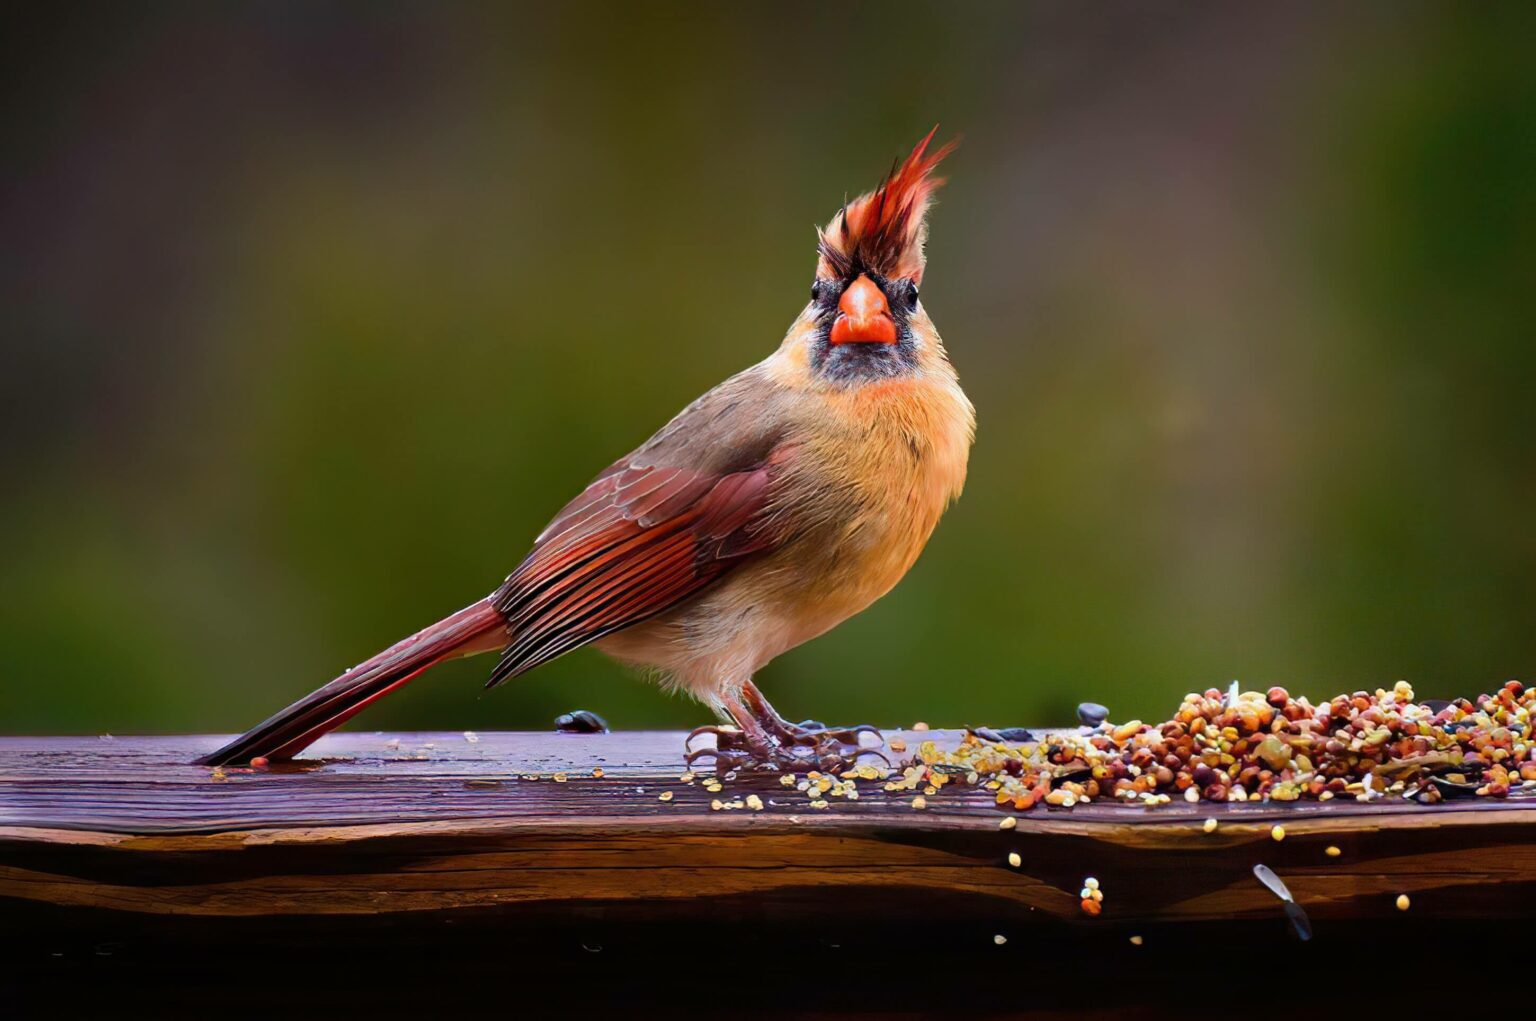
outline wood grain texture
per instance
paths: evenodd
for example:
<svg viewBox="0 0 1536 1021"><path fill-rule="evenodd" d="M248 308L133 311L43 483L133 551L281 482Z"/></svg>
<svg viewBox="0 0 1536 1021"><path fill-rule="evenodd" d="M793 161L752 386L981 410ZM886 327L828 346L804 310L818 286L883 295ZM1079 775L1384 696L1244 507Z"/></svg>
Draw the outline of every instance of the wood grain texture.
<svg viewBox="0 0 1536 1021"><path fill-rule="evenodd" d="M1012 832L997 829L1002 815L981 790L944 791L914 811L910 794L885 794L878 783L861 783L861 799L816 810L772 776L741 778L716 795L680 780L681 733L465 735L460 733L331 735L315 746L314 768L277 773L187 766L220 738L0 738L0 904L190 920L362 916L389 919L495 913L547 919L591 915L684 921L720 913L785 921L824 918L834 903L840 916L879 922L925 917L1025 926L1052 920L1086 927L1279 917L1279 901L1251 875L1260 861L1274 869L1315 919L1394 917L1396 896L1409 893L1415 917L1526 917L1536 914L1536 803L1482 799L1427 807L1404 803L1173 805L1151 810L1104 804L1026 813ZM1076 893L1088 874L1104 884L1104 914L1083 916ZM710 800L756 792L765 810L711 811ZM1221 820L1214 834L1201 829L1209 815ZM1270 836L1276 822L1286 827L1281 843Z"/></svg>

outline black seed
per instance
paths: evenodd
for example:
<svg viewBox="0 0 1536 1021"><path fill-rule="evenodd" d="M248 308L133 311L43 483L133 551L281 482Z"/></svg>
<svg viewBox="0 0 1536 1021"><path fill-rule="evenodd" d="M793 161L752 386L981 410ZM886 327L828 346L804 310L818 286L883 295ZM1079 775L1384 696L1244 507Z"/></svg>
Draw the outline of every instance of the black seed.
<svg viewBox="0 0 1536 1021"><path fill-rule="evenodd" d="M1077 710L1077 714L1080 724L1087 727L1097 727L1107 719L1109 711L1105 706L1090 702L1079 703Z"/></svg>

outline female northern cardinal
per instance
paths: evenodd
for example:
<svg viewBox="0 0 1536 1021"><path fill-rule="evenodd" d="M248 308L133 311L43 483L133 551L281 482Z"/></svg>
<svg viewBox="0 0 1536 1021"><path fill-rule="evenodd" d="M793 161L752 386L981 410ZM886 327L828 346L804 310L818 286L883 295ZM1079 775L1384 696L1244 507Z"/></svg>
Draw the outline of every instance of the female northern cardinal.
<svg viewBox="0 0 1536 1021"><path fill-rule="evenodd" d="M493 686L588 643L624 662L658 669L668 684L702 699L733 726L699 728L716 735L716 745L687 756L715 755L717 767L836 768L858 756L861 727L840 729L784 721L755 687L752 674L769 661L864 609L894 586L918 557L943 511L962 491L975 415L919 297L927 208L940 181L931 173L954 143L929 154L932 131L876 190L843 207L819 236L819 256L810 300L775 353L700 397L636 450L607 468L537 537L531 553L494 593L353 668L199 762L210 765L287 759L376 700L442 660L495 650L502 654L486 686Z"/></svg>

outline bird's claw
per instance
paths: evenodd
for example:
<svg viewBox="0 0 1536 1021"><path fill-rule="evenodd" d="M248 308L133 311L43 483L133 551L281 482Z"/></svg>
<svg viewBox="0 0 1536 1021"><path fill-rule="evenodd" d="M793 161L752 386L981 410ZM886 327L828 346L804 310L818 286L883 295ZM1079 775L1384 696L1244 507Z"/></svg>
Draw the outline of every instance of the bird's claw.
<svg viewBox="0 0 1536 1021"><path fill-rule="evenodd" d="M816 770L839 773L855 767L863 756L875 756L890 767L890 761L878 747L865 747L858 741L861 734L872 733L884 740L878 728L867 725L844 728L810 727L802 725L784 725L766 738L751 736L739 729L727 726L707 726L696 728L685 740L685 761L690 765L705 757L712 757L717 771L750 770L793 772ZM702 733L715 736L715 746L697 749L692 748L692 741Z"/></svg>

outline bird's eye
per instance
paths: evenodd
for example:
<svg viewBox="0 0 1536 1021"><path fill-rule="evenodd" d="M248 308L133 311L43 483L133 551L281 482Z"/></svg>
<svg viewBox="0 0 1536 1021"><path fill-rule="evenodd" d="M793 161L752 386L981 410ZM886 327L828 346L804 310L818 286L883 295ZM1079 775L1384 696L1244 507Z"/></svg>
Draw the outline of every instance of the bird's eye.
<svg viewBox="0 0 1536 1021"><path fill-rule="evenodd" d="M919 292L916 283L909 279L904 282L902 289L902 296L906 304L909 309L915 309L918 301Z"/></svg>
<svg viewBox="0 0 1536 1021"><path fill-rule="evenodd" d="M815 280L811 286L810 293L812 301L819 301L824 291L823 281Z"/></svg>

